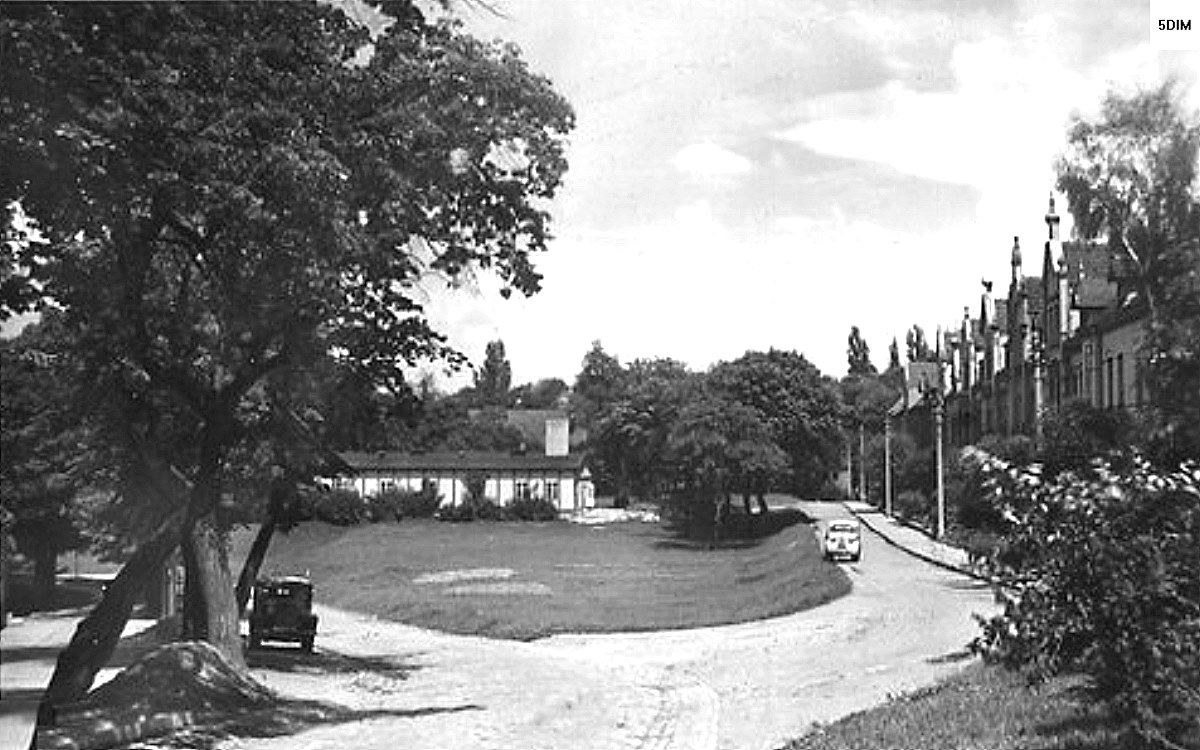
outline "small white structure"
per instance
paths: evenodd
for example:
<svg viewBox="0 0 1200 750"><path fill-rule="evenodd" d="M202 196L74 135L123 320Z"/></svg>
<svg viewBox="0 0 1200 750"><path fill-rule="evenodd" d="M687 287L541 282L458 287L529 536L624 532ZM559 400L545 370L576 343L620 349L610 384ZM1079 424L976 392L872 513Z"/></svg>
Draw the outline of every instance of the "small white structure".
<svg viewBox="0 0 1200 750"><path fill-rule="evenodd" d="M456 451L410 453L389 451L373 452L347 452L338 455L351 470L333 481L335 487L352 489L365 498L390 490L418 491L430 483L436 488L443 505L461 505L468 497L467 482L473 479L483 478L485 498L503 506L517 499L546 499L561 512L572 512L595 507L595 492L590 473L583 463L583 456L569 453L569 422L565 415L551 414L544 417L545 453Z"/></svg>
<svg viewBox="0 0 1200 750"><path fill-rule="evenodd" d="M593 507L595 494L581 456L555 456L467 451L421 453L384 452L339 454L354 473L334 480L337 487L353 489L366 498L392 489L418 491L430 482L436 487L444 505L461 505L467 498L467 482L474 476L484 477L484 497L503 506L517 499L544 499L550 501L563 513Z"/></svg>

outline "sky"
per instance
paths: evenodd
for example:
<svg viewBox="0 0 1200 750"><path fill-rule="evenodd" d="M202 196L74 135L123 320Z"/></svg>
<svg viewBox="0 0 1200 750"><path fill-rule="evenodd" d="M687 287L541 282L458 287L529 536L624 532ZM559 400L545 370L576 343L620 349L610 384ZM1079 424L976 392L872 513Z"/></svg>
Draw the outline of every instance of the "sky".
<svg viewBox="0 0 1200 750"><path fill-rule="evenodd" d="M1020 237L1026 274L1038 275L1046 227L1043 219L1054 183L1053 166L1071 114L1094 115L1106 90L1129 92L1175 75L1191 108L1200 107L1200 51L1162 51L1153 36L1154 14L1148 2L942 0L870 2L819 0L495 0L498 15L477 8L458 11L474 35L517 43L532 69L548 77L575 108L578 122L568 148L569 172L552 208L555 239L535 263L544 276L543 291L529 299L503 299L488 277L460 291L429 290L431 320L476 364L489 340L503 340L516 384L554 376L572 382L594 340L622 361L667 356L700 370L752 350L796 349L829 376L844 375L849 328L859 326L878 368L886 367L889 343L917 323L931 336L939 325L958 325L965 306L977 312L983 278L1006 290L1013 237ZM449 388L470 380L462 375L444 382Z"/></svg>

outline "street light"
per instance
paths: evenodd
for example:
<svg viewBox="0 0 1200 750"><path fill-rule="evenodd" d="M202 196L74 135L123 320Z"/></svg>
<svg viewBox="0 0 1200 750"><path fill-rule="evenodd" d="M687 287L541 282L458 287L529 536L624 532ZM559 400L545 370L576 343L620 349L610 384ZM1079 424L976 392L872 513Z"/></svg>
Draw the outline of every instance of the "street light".
<svg viewBox="0 0 1200 750"><path fill-rule="evenodd" d="M931 405L935 419L937 517L936 538L940 539L944 537L945 531L945 502L944 479L943 434L944 408L944 395L942 391L940 366L940 362L937 385L931 385L926 379L922 379L921 388L922 397Z"/></svg>
<svg viewBox="0 0 1200 750"><path fill-rule="evenodd" d="M1039 311L1031 309L1030 314L1031 325L1030 336L1030 356L1033 367L1034 428L1035 444L1039 449L1043 443L1043 426L1042 417L1044 393L1042 381L1043 377L1044 353L1043 338L1038 323Z"/></svg>
<svg viewBox="0 0 1200 750"><path fill-rule="evenodd" d="M890 413L885 417L885 442L884 444L885 454L884 458L885 462L884 472L885 488L884 494L885 498L885 511L888 516L893 516L892 499L891 464L891 451L890 447L892 434L892 429L891 416Z"/></svg>

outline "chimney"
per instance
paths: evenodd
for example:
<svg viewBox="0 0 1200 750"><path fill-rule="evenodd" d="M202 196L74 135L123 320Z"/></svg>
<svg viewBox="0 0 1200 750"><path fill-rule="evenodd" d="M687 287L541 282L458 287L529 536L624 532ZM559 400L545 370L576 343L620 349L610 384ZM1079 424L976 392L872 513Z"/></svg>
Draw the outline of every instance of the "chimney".
<svg viewBox="0 0 1200 750"><path fill-rule="evenodd" d="M547 417L545 424L545 455L550 456L565 456L569 454L569 418L565 416L559 416Z"/></svg>

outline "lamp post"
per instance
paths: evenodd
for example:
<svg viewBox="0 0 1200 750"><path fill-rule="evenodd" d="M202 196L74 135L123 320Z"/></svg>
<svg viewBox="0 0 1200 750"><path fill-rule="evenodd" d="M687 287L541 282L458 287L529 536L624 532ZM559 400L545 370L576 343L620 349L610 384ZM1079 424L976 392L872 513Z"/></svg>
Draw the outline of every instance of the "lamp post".
<svg viewBox="0 0 1200 750"><path fill-rule="evenodd" d="M864 502L869 502L869 496L865 447L865 428L864 423L860 421L859 426L859 461L860 473L859 490L861 495L860 500Z"/></svg>
<svg viewBox="0 0 1200 750"><path fill-rule="evenodd" d="M936 479L937 518L936 533L936 538L940 539L944 537L945 531L945 503L944 478L943 433L944 411L944 396L942 392L940 375L940 371L937 385L931 385L925 380L922 385L922 395L930 403L935 419Z"/></svg>
<svg viewBox="0 0 1200 750"><path fill-rule="evenodd" d="M1043 345L1041 332L1038 325L1038 310L1030 311L1031 324L1030 339L1030 350L1033 369L1034 434L1036 447L1040 448L1043 444L1043 422L1042 418L1044 393L1042 380L1043 376Z"/></svg>
<svg viewBox="0 0 1200 750"><path fill-rule="evenodd" d="M885 461L884 474L885 489L884 493L885 499L885 511L888 516L893 516L892 501L891 460L890 444L892 433L891 415L885 417L885 453L884 457Z"/></svg>

